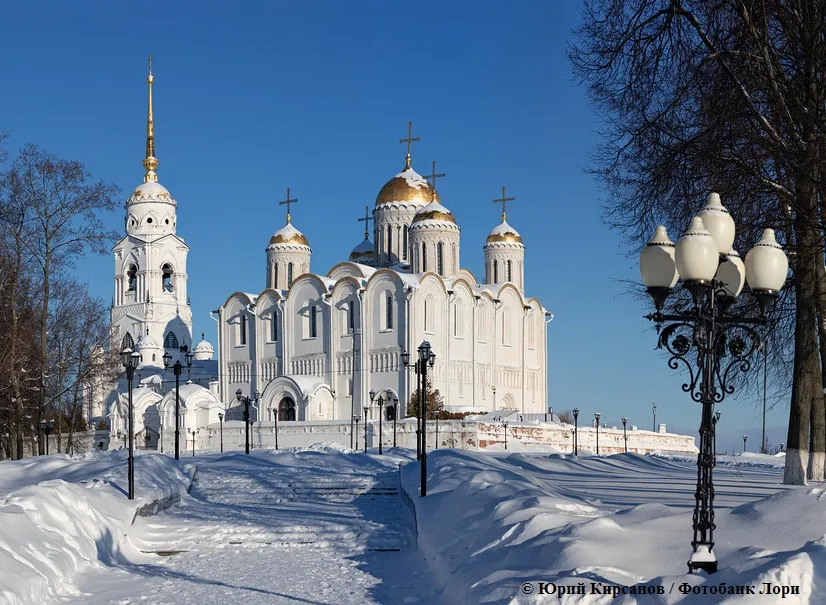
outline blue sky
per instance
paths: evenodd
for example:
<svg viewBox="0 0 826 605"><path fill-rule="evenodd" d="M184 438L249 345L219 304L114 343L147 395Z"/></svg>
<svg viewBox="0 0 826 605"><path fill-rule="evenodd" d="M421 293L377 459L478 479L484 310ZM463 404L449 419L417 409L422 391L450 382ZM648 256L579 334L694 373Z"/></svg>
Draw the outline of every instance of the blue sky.
<svg viewBox="0 0 826 605"><path fill-rule="evenodd" d="M13 132L9 150L31 141L61 156L84 162L95 177L118 184L125 196L141 181L145 131L147 54L154 55L156 147L159 179L179 201L178 232L191 246L188 274L196 328L214 341L215 325L207 314L236 290L259 291L265 283L265 244L284 221L284 208L276 206L289 186L300 201L293 209L294 224L306 234L313 248L312 270L324 273L362 239L363 224L357 222L384 183L403 167L407 120L414 121L413 166L427 174L433 159L448 176L440 181L440 195L462 227L462 264L481 277L483 239L499 219L499 207L491 203L504 186L518 200L508 208L509 221L526 241L526 295L538 297L556 317L549 327L550 403L558 410L578 406L585 416L599 410L612 424L625 414L631 423L651 427L651 403L658 403L657 421L696 435L700 407L680 391L681 379L654 350L656 335L641 315L649 311L627 294L622 280L639 280L636 258L599 219L603 192L583 170L596 139L598 121L574 80L564 51L578 18L578 2L327 2L76 3L13 3L5 8L0 33L5 62L0 128ZM759 444L760 419L753 396L724 403L721 433L727 442L747 431L754 446ZM111 299L113 262L109 256L83 259L77 268L98 296ZM783 403L769 417L772 441L785 441L786 409ZM106 218L112 228L123 229L122 210Z"/></svg>

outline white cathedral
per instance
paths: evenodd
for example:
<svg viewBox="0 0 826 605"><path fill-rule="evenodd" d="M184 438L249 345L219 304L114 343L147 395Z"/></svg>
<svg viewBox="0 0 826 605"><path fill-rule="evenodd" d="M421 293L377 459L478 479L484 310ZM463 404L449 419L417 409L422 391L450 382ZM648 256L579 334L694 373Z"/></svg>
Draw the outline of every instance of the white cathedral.
<svg viewBox="0 0 826 605"><path fill-rule="evenodd" d="M524 297L524 244L518 232L506 222L504 186L502 220L488 235L484 247L485 277L481 281L460 265L460 228L452 212L444 206L434 186L412 169L408 131L406 166L380 189L372 215L359 220L374 223L373 244L366 228L364 240L324 275L311 273L311 248L307 237L292 224L288 188L286 224L273 234L266 249L266 287L258 294L235 292L218 308L218 362L212 360L214 348L204 340L192 345L192 315L187 294L187 244L177 233L176 200L158 181L155 152L152 88L154 79L150 69L144 182L132 191L125 205L125 236L113 249L115 268L111 324L114 346L135 348L142 357L133 393L137 437L154 449L160 440L169 444L175 405L174 376L162 370L164 354L184 362L183 347L194 353L194 364L181 389L181 439L198 428L218 422L218 413L240 420L236 390L255 399L252 419L288 421L349 420L367 407L370 418L377 419L379 399L387 404L386 419L404 415L417 379L402 363L402 352L409 352L414 360L419 343L428 340L437 358L430 372L431 386L441 393L447 411L480 411L507 410L527 414L544 414L547 400L546 325L553 316L536 299ZM127 393L123 379L106 397L112 439L126 435Z"/></svg>

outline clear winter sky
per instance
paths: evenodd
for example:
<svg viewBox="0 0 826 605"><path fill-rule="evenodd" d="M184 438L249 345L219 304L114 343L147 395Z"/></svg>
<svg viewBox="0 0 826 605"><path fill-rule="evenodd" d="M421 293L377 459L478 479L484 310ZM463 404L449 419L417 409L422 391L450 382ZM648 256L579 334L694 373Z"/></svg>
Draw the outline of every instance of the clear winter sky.
<svg viewBox="0 0 826 605"><path fill-rule="evenodd" d="M312 270L324 274L362 240L364 207L373 205L380 186L403 168L408 119L414 121L413 167L421 174L429 173L432 159L447 176L438 183L442 201L453 211L462 229L461 265L483 277L482 246L487 233L499 222L500 207L491 203L504 186L518 200L508 208L509 220L526 242L526 296L535 296L556 316L549 328L549 402L558 410L579 407L585 419L598 410L613 425L625 414L631 423L650 428L652 402L658 403L657 422L696 435L700 409L680 389L681 379L655 350L656 335L642 315L648 312L618 280L639 278L636 256L599 220L604 194L583 170L596 139L597 119L572 77L565 49L579 17L577 1L326 2L14 2L4 7L0 38L4 63L0 101L0 129L12 131L9 150L31 141L60 156L83 161L94 177L120 185L123 199L142 181L145 138L147 55L154 55L156 140L159 179L178 201L178 232L191 247L187 270L197 339L203 329L214 344L215 324L207 315L235 291L259 292L265 285L265 248L272 233L283 225L286 186L301 200L293 209L293 221L312 243ZM742 432L750 433L750 450L759 445L760 417L755 396L724 403L720 447L742 447ZM82 260L77 267L96 295L111 300L113 261L106 256ZM784 441L787 412L783 402L769 416L772 442ZM113 228L124 229L121 208L106 219Z"/></svg>

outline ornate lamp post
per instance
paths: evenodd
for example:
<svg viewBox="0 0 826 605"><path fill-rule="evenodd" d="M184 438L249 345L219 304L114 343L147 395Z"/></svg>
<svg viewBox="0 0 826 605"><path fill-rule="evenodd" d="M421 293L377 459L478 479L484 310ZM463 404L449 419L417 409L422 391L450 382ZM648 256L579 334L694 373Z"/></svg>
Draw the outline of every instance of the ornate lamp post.
<svg viewBox="0 0 826 605"><path fill-rule="evenodd" d="M767 324L769 314L787 277L788 261L771 228L765 229L759 243L747 253L744 264L732 246L735 238L735 223L722 204L718 194L711 193L704 208L692 220L688 230L675 245L669 240L665 227L659 226L640 256L641 277L655 305L655 313L646 316L658 329L667 324L658 336L658 348L665 348L670 355L667 365L676 370L682 362L689 371L689 380L682 387L702 408L695 511L693 517L693 552L688 563L689 571L704 570L708 573L715 573L718 567L713 538L714 523L712 470L715 464L713 445L714 439L713 406L735 391L730 383L733 373L750 369L750 357L758 348L761 338L753 326ZM683 281L683 290L690 294L690 301L675 304L672 312L664 312L665 303L681 277ZM760 311L749 315L749 308L738 307L736 301L746 281Z"/></svg>
<svg viewBox="0 0 826 605"><path fill-rule="evenodd" d="M417 377L417 427L416 431L417 447L417 460L421 460L421 436L422 432L421 427L421 413L422 401L424 389L422 385L422 375L420 362L416 360L413 365L413 370ZM406 351L401 354L403 364L406 369L410 369L410 353Z"/></svg>
<svg viewBox="0 0 826 605"><path fill-rule="evenodd" d="M421 399L419 408L419 412L422 419L421 448L421 484L420 497L426 496L427 442L427 416L426 405L427 403L425 390L427 383L427 373L428 365L431 369L435 363L436 355L432 351L430 343L425 339L418 348L419 362L422 374L422 380Z"/></svg>
<svg viewBox="0 0 826 605"><path fill-rule="evenodd" d="M354 450L357 451L359 447L358 444L358 425L360 418L358 415L353 415L353 419L355 423L355 432L354 430L355 438L355 446Z"/></svg>
<svg viewBox="0 0 826 605"><path fill-rule="evenodd" d="M596 427L596 455L599 455L599 421L601 416L602 415L598 412L594 414L594 415Z"/></svg>
<svg viewBox="0 0 826 605"><path fill-rule="evenodd" d="M747 436L745 433L743 436L743 442L744 444L743 449L743 453L745 453L746 452Z"/></svg>
<svg viewBox="0 0 826 605"><path fill-rule="evenodd" d="M394 397L393 402L394 413L393 424L393 447L396 448L397 446L396 427L398 415L398 399Z"/></svg>
<svg viewBox="0 0 826 605"><path fill-rule="evenodd" d="M627 417L622 417L621 421L622 421L623 426L624 444L624 448L626 454L628 452L627 439L626 424L627 426Z"/></svg>
<svg viewBox="0 0 826 605"><path fill-rule="evenodd" d="M712 418L712 425L713 447L713 454L716 465L716 427L719 421L721 416L721 412L717 411Z"/></svg>
<svg viewBox="0 0 826 605"><path fill-rule="evenodd" d="M164 453L163 446L163 428L164 428L162 415L159 419L159 449L160 453Z"/></svg>
<svg viewBox="0 0 826 605"><path fill-rule="evenodd" d="M218 414L219 421L220 435L220 452L223 453L223 427L224 415L221 411Z"/></svg>
<svg viewBox="0 0 826 605"><path fill-rule="evenodd" d="M574 455L578 457L578 421L579 409L575 407L572 412L573 414L575 423L574 424L575 428L574 435Z"/></svg>
<svg viewBox="0 0 826 605"><path fill-rule="evenodd" d="M503 423L504 435L504 448L507 452L507 435L508 421L504 419Z"/></svg>
<svg viewBox="0 0 826 605"><path fill-rule="evenodd" d="M363 407L364 417L364 453L366 454L368 449L367 444L368 415L369 407L369 403L365 402Z"/></svg>
<svg viewBox="0 0 826 605"><path fill-rule="evenodd" d="M190 427L189 432L191 434L192 446L192 456L194 459L195 455L195 447L196 429Z"/></svg>
<svg viewBox="0 0 826 605"><path fill-rule="evenodd" d="M251 402L251 398L248 396L242 396L242 392L240 388L236 390L236 398L239 403L244 405L245 436L245 453L249 455L250 449L250 415L249 410Z"/></svg>
<svg viewBox="0 0 826 605"><path fill-rule="evenodd" d="M175 417L175 460L179 459L179 446L180 394L180 376L184 367L181 363L180 358L172 365L172 369L175 376L176 386ZM184 355L187 369L190 370L194 356L189 350L187 346L184 345L179 348ZM165 369L169 368L172 357L167 351L162 357Z"/></svg>
<svg viewBox="0 0 826 605"><path fill-rule="evenodd" d="M657 406L654 402L653 407L653 432L657 433L656 416L656 412Z"/></svg>
<svg viewBox="0 0 826 605"><path fill-rule="evenodd" d="M45 455L49 456L49 436L53 429L55 423L54 419L45 420L44 419L40 421L40 427L42 431L45 436Z"/></svg>
<svg viewBox="0 0 826 605"><path fill-rule="evenodd" d="M133 351L128 347L121 352L121 361L126 371L128 392L128 417L127 421L128 443L128 499L134 499L134 438L133 415L133 399L132 395L133 385L134 373L140 362L140 355L137 351Z"/></svg>

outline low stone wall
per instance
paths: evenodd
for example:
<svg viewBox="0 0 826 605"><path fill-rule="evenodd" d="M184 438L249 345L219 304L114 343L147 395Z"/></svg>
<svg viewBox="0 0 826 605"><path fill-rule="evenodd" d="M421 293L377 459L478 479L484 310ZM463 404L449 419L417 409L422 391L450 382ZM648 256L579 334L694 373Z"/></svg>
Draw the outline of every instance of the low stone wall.
<svg viewBox="0 0 826 605"><path fill-rule="evenodd" d="M351 442L351 425L349 421L313 421L309 422L279 422L278 427L278 444L280 448L305 447L322 442L363 449L366 439L368 448L378 448L380 428L378 421L370 421L365 429L363 422L353 426L358 429ZM505 448L505 429L502 423L455 420L443 421L428 421L427 432L428 451L437 447L479 450ZM510 422L507 428L508 449L519 450L550 447L564 453L573 452L574 426L565 424L527 423ZM697 453L694 437L690 436L631 429L626 431L628 452L642 453L657 451ZM619 453L625 451L625 442L622 429L599 428L599 454ZM274 422L255 422L250 429L250 439L253 448L275 448ZM223 425L224 451L244 449L245 440L243 421L225 421ZM221 426L216 423L198 429L195 440L195 450L220 450ZM395 440L398 447L416 449L416 419L407 419L395 422ZM597 428L588 426L578 428L579 451L597 452ZM394 421L382 421L381 426L381 441L384 447L392 447L394 442ZM192 452L192 435L182 429L180 437L181 452ZM163 452L174 451L174 433L164 429ZM113 447L120 447L121 443L113 443Z"/></svg>

